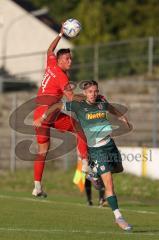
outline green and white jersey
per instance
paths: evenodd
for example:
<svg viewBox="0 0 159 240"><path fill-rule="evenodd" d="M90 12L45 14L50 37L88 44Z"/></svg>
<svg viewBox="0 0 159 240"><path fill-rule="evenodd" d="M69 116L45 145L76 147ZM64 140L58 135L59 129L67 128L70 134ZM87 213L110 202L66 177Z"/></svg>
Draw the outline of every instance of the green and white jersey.
<svg viewBox="0 0 159 240"><path fill-rule="evenodd" d="M86 136L88 145L89 147L93 147L94 146L109 135L110 135L112 131L112 127L110 123L107 118L108 103L106 102L100 102L92 104L89 104L85 101L80 102L74 101L70 102L66 102L64 108L66 111L70 111L74 112L82 127Z"/></svg>

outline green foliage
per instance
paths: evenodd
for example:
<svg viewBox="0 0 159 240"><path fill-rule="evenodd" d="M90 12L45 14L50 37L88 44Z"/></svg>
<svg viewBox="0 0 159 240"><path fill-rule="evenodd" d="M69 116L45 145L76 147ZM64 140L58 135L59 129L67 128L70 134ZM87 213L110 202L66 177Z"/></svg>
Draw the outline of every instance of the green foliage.
<svg viewBox="0 0 159 240"><path fill-rule="evenodd" d="M71 75L71 79L76 80L86 80L95 78L95 69L98 68L98 78L101 79L116 77L120 77L135 74L143 74L147 73L148 63L148 37L153 36L158 38L159 26L157 23L159 22L159 7L158 0L128 0L126 1L120 0L60 0L62 1L54 0L55 1L48 0L30 0L38 7L49 6L49 13L52 18L60 24L63 21L68 18L76 18L82 23L82 30L78 37L70 40L76 45L82 45L82 48L75 48L73 53L74 57L74 63ZM157 39L154 37L154 56L153 63L155 72L157 72L159 60L158 59L159 51ZM98 64L95 60L95 45L99 43ZM109 45L109 42L120 40L124 40L124 44ZM142 37L143 41L134 40L126 42L125 40L137 39ZM84 45L90 45L87 47Z"/></svg>
<svg viewBox="0 0 159 240"><path fill-rule="evenodd" d="M72 11L75 9L79 2L78 0L52 0L30 0L34 5L38 7L42 7L47 6L49 9L49 14L53 19L59 23L59 24L67 19L72 17Z"/></svg>
<svg viewBox="0 0 159 240"><path fill-rule="evenodd" d="M148 72L148 39L138 39L134 40L129 40L117 42L113 43L97 44L93 46L88 46L76 47L73 51L73 65L71 74L71 78L77 81L82 80L95 79L95 73L96 69L98 69L98 76L96 76L99 79L109 79L115 77L122 77L132 75L144 74ZM158 56L159 52L158 43L157 39L154 39L154 59L153 63L155 67L158 65ZM95 61L96 52L99 58Z"/></svg>
<svg viewBox="0 0 159 240"><path fill-rule="evenodd" d="M159 25L157 24L159 20L159 7L158 0L128 0L126 1L120 0L61 0L61 1L55 0L29 0L38 7L49 6L49 13L51 17L60 24L63 21L68 18L74 17L80 20L83 26L83 30L79 37L72 41L78 44L90 44L98 42L107 42L111 40L117 40L133 38L138 37L157 36L159 31Z"/></svg>
<svg viewBox="0 0 159 240"><path fill-rule="evenodd" d="M105 15L103 10L102 1L96 1L84 0L86 1L81 1L74 13L74 17L78 16L79 21L82 23L83 29L82 34L79 35L79 38L75 39L77 43L82 44L92 43L101 42L104 40L105 36L105 28L104 30L105 22Z"/></svg>

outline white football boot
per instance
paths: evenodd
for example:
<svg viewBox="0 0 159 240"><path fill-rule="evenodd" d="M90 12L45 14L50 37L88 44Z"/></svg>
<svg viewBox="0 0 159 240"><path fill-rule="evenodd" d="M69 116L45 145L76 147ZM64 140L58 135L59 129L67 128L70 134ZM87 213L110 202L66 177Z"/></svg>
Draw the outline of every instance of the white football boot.
<svg viewBox="0 0 159 240"><path fill-rule="evenodd" d="M132 226L126 222L124 218L122 217L120 217L116 219L116 223L119 227L125 231L131 231L132 230Z"/></svg>
<svg viewBox="0 0 159 240"><path fill-rule="evenodd" d="M36 181L35 182L35 186L32 192L32 195L36 197L42 197L46 198L47 196L47 195L43 190L40 182Z"/></svg>

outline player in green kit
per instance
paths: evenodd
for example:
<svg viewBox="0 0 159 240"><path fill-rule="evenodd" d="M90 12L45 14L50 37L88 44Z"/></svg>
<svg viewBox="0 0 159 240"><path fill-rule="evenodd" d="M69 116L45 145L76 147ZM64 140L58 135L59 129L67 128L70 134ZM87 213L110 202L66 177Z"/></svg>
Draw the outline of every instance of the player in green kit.
<svg viewBox="0 0 159 240"><path fill-rule="evenodd" d="M132 226L128 224L122 215L119 209L116 195L114 189L112 173L116 172L116 167L121 161L121 156L111 136L112 131L112 127L111 123L107 120L107 112L109 112L114 115L115 115L129 127L129 123L126 117L122 114L115 108L111 104L106 101L104 102L100 102L96 101L99 93L98 86L97 82L93 81L88 81L83 85L84 90L84 94L87 99L80 102L75 101L63 103L58 103L51 106L43 115L43 116L35 121L34 124L37 127L41 126L41 124L48 117L50 113L54 112L57 108L63 110L71 111L75 113L78 119L87 139L89 158L89 165L94 176L102 178L105 188L105 193L107 201L111 208L114 214L115 218L115 222L124 230L128 231L132 229Z"/></svg>

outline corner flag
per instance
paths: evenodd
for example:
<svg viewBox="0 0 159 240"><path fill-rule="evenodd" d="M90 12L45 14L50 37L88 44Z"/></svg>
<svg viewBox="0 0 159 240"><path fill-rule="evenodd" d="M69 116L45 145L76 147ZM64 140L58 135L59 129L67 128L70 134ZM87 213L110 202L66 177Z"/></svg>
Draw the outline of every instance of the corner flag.
<svg viewBox="0 0 159 240"><path fill-rule="evenodd" d="M82 161L80 160L78 160L76 172L75 170L75 174L73 179L73 183L75 183L79 189L81 193L82 192L83 192L85 188L85 184L86 174L82 172Z"/></svg>

